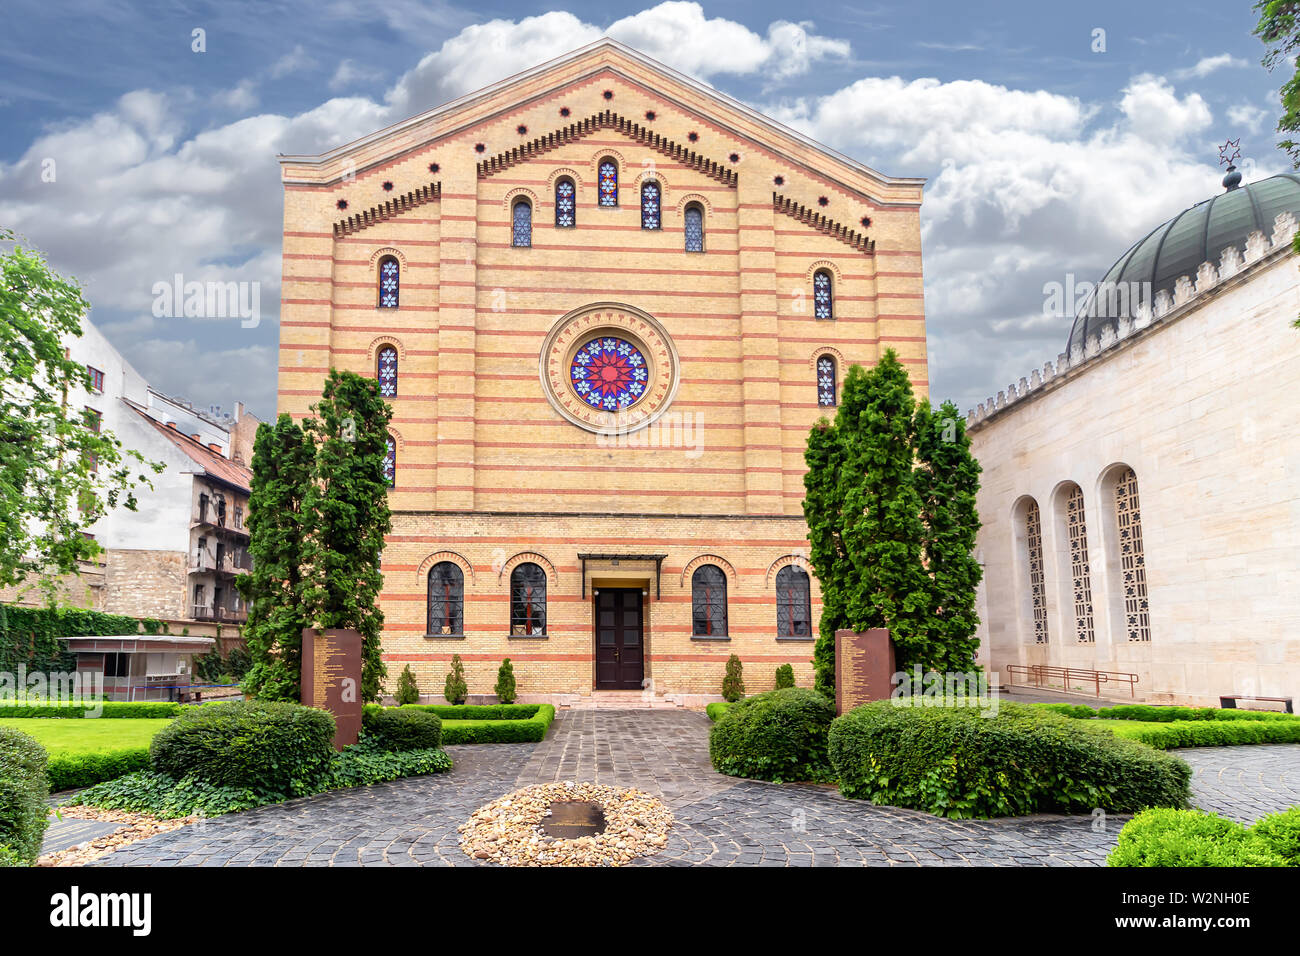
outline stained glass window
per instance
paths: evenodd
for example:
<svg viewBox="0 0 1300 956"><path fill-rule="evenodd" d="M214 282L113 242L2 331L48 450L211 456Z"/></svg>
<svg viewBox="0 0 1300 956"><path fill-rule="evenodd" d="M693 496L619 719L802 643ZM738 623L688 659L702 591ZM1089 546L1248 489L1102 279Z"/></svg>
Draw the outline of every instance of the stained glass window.
<svg viewBox="0 0 1300 956"><path fill-rule="evenodd" d="M629 408L646 394L648 373L646 360L636 346L621 338L605 336L591 340L576 353L571 363L571 378L574 389L583 400L592 407L612 411Z"/></svg>
<svg viewBox="0 0 1300 956"><path fill-rule="evenodd" d="M814 308L814 314L816 319L833 319L832 281L830 273L826 270L818 270L813 276Z"/></svg>
<svg viewBox="0 0 1300 956"><path fill-rule="evenodd" d="M514 247L531 247L532 213L531 205L525 200L518 200L513 207L513 220L512 243Z"/></svg>
<svg viewBox="0 0 1300 956"><path fill-rule="evenodd" d="M567 228L574 227L576 223L575 187L573 182L568 178L558 180L555 189L555 226L561 228Z"/></svg>
<svg viewBox="0 0 1300 956"><path fill-rule="evenodd" d="M400 281L398 260L394 257L386 256L379 261L379 307L384 308L398 308L399 302L399 285Z"/></svg>
<svg viewBox="0 0 1300 956"><path fill-rule="evenodd" d="M386 439L386 447L385 456L383 462L383 475L386 485L391 488L395 486L396 448L395 441L391 436Z"/></svg>
<svg viewBox="0 0 1300 956"><path fill-rule="evenodd" d="M381 396L388 398L397 397L398 352L393 346L385 346L379 349L377 360L377 375Z"/></svg>
<svg viewBox="0 0 1300 956"><path fill-rule="evenodd" d="M1068 495L1066 507L1077 639L1078 643L1094 643L1095 639L1086 526L1083 495L1079 486L1074 485Z"/></svg>
<svg viewBox="0 0 1300 956"><path fill-rule="evenodd" d="M685 250L689 252L704 252L704 244L703 211L699 205L692 204L686 208L684 217L685 225Z"/></svg>
<svg viewBox="0 0 1300 956"><path fill-rule="evenodd" d="M599 164L599 180L598 184L599 196L599 205L609 207L614 207L618 205L618 170L617 165L612 159L606 159Z"/></svg>
<svg viewBox="0 0 1300 956"><path fill-rule="evenodd" d="M836 406L836 364L834 358L828 355L823 355L817 359L817 372L818 406L827 407Z"/></svg>
<svg viewBox="0 0 1300 956"><path fill-rule="evenodd" d="M459 635L463 633L463 571L453 562L441 562L434 565L428 576L428 634L433 635Z"/></svg>
<svg viewBox="0 0 1300 956"><path fill-rule="evenodd" d="M727 610L726 577L716 565L701 565L692 576L693 632L695 636L727 637Z"/></svg>
<svg viewBox="0 0 1300 956"><path fill-rule="evenodd" d="M811 637L811 615L810 580L806 571L795 565L789 565L778 571L776 578L778 637Z"/></svg>
<svg viewBox="0 0 1300 956"><path fill-rule="evenodd" d="M643 183L641 190L641 228L649 230L657 230L661 228L660 187L656 181L650 180Z"/></svg>
<svg viewBox="0 0 1300 956"><path fill-rule="evenodd" d="M534 563L522 563L513 570L511 576L511 635L546 635L546 575L542 568Z"/></svg>
<svg viewBox="0 0 1300 956"><path fill-rule="evenodd" d="M1115 489L1115 503L1126 628L1130 642L1147 642L1151 641L1149 610L1137 480L1133 470L1127 467L1120 476Z"/></svg>
<svg viewBox="0 0 1300 956"><path fill-rule="evenodd" d="M1027 503L1025 510L1026 565L1029 581L1029 590L1034 630L1035 643L1042 644L1048 643L1048 628L1044 581L1042 539L1040 510L1037 503L1031 499Z"/></svg>

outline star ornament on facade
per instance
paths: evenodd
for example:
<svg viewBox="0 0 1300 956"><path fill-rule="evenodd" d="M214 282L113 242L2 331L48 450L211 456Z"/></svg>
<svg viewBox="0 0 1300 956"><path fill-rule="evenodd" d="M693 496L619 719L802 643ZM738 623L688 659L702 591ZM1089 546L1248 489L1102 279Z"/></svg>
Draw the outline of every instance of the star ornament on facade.
<svg viewBox="0 0 1300 956"><path fill-rule="evenodd" d="M1240 158L1240 154L1239 147L1240 139L1235 141L1229 140L1219 147L1220 159L1220 165L1234 166L1236 160Z"/></svg>

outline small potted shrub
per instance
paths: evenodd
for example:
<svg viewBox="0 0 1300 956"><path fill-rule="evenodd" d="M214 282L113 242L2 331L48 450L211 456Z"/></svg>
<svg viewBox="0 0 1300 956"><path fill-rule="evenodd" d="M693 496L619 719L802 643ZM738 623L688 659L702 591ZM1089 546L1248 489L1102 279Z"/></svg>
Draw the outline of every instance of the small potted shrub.
<svg viewBox="0 0 1300 956"><path fill-rule="evenodd" d="M795 678L792 665L788 664L783 664L776 669L775 676L775 689L791 688L795 686Z"/></svg>
<svg viewBox="0 0 1300 956"><path fill-rule="evenodd" d="M726 701L733 703L743 698L745 693L742 670L742 663L737 654L731 654L727 662L725 674L722 684L722 695Z"/></svg>
<svg viewBox="0 0 1300 956"><path fill-rule="evenodd" d="M394 697L395 703L399 706L418 703L420 695L416 679L408 662L400 675Z"/></svg>
<svg viewBox="0 0 1300 956"><path fill-rule="evenodd" d="M464 674L463 662L458 654L454 654L452 660L452 669L447 677L444 690L444 696L449 703L458 705L464 703L468 693L468 689Z"/></svg>
<svg viewBox="0 0 1300 956"><path fill-rule="evenodd" d="M506 658L499 669L497 682L494 689L500 704L513 704L516 698L516 683L511 660Z"/></svg>

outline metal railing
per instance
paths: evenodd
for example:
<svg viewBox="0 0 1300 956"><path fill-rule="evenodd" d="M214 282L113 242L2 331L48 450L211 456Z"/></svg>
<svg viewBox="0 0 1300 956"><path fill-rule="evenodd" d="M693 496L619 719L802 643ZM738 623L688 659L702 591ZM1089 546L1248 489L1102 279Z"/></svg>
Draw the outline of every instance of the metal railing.
<svg viewBox="0 0 1300 956"><path fill-rule="evenodd" d="M1121 672L1109 672L1086 669L1037 664L1031 665L1014 665L1006 665L1006 671L1011 679L1010 683L1015 683L1014 678L1018 675L1024 676L1028 684L1037 687L1047 687L1049 681L1061 681L1063 691L1068 691L1076 683L1094 683L1095 696L1100 697L1101 685L1110 683L1127 684L1130 689L1130 696L1135 698L1135 686L1140 677L1136 674Z"/></svg>

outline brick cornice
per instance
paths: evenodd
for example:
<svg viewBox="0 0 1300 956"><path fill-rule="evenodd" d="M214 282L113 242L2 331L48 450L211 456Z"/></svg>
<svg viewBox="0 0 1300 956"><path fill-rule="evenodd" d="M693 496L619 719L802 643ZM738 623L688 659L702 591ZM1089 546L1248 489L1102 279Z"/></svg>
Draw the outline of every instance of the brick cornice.
<svg viewBox="0 0 1300 956"><path fill-rule="evenodd" d="M851 246L869 255L874 254L874 241L865 234L835 221L826 216L773 191L773 209L790 217L807 224L827 235Z"/></svg>
<svg viewBox="0 0 1300 956"><path fill-rule="evenodd" d="M392 218L402 213L440 199L441 193L441 182L435 182L420 187L410 192L335 222L333 226L333 234L335 238L341 238Z"/></svg>

